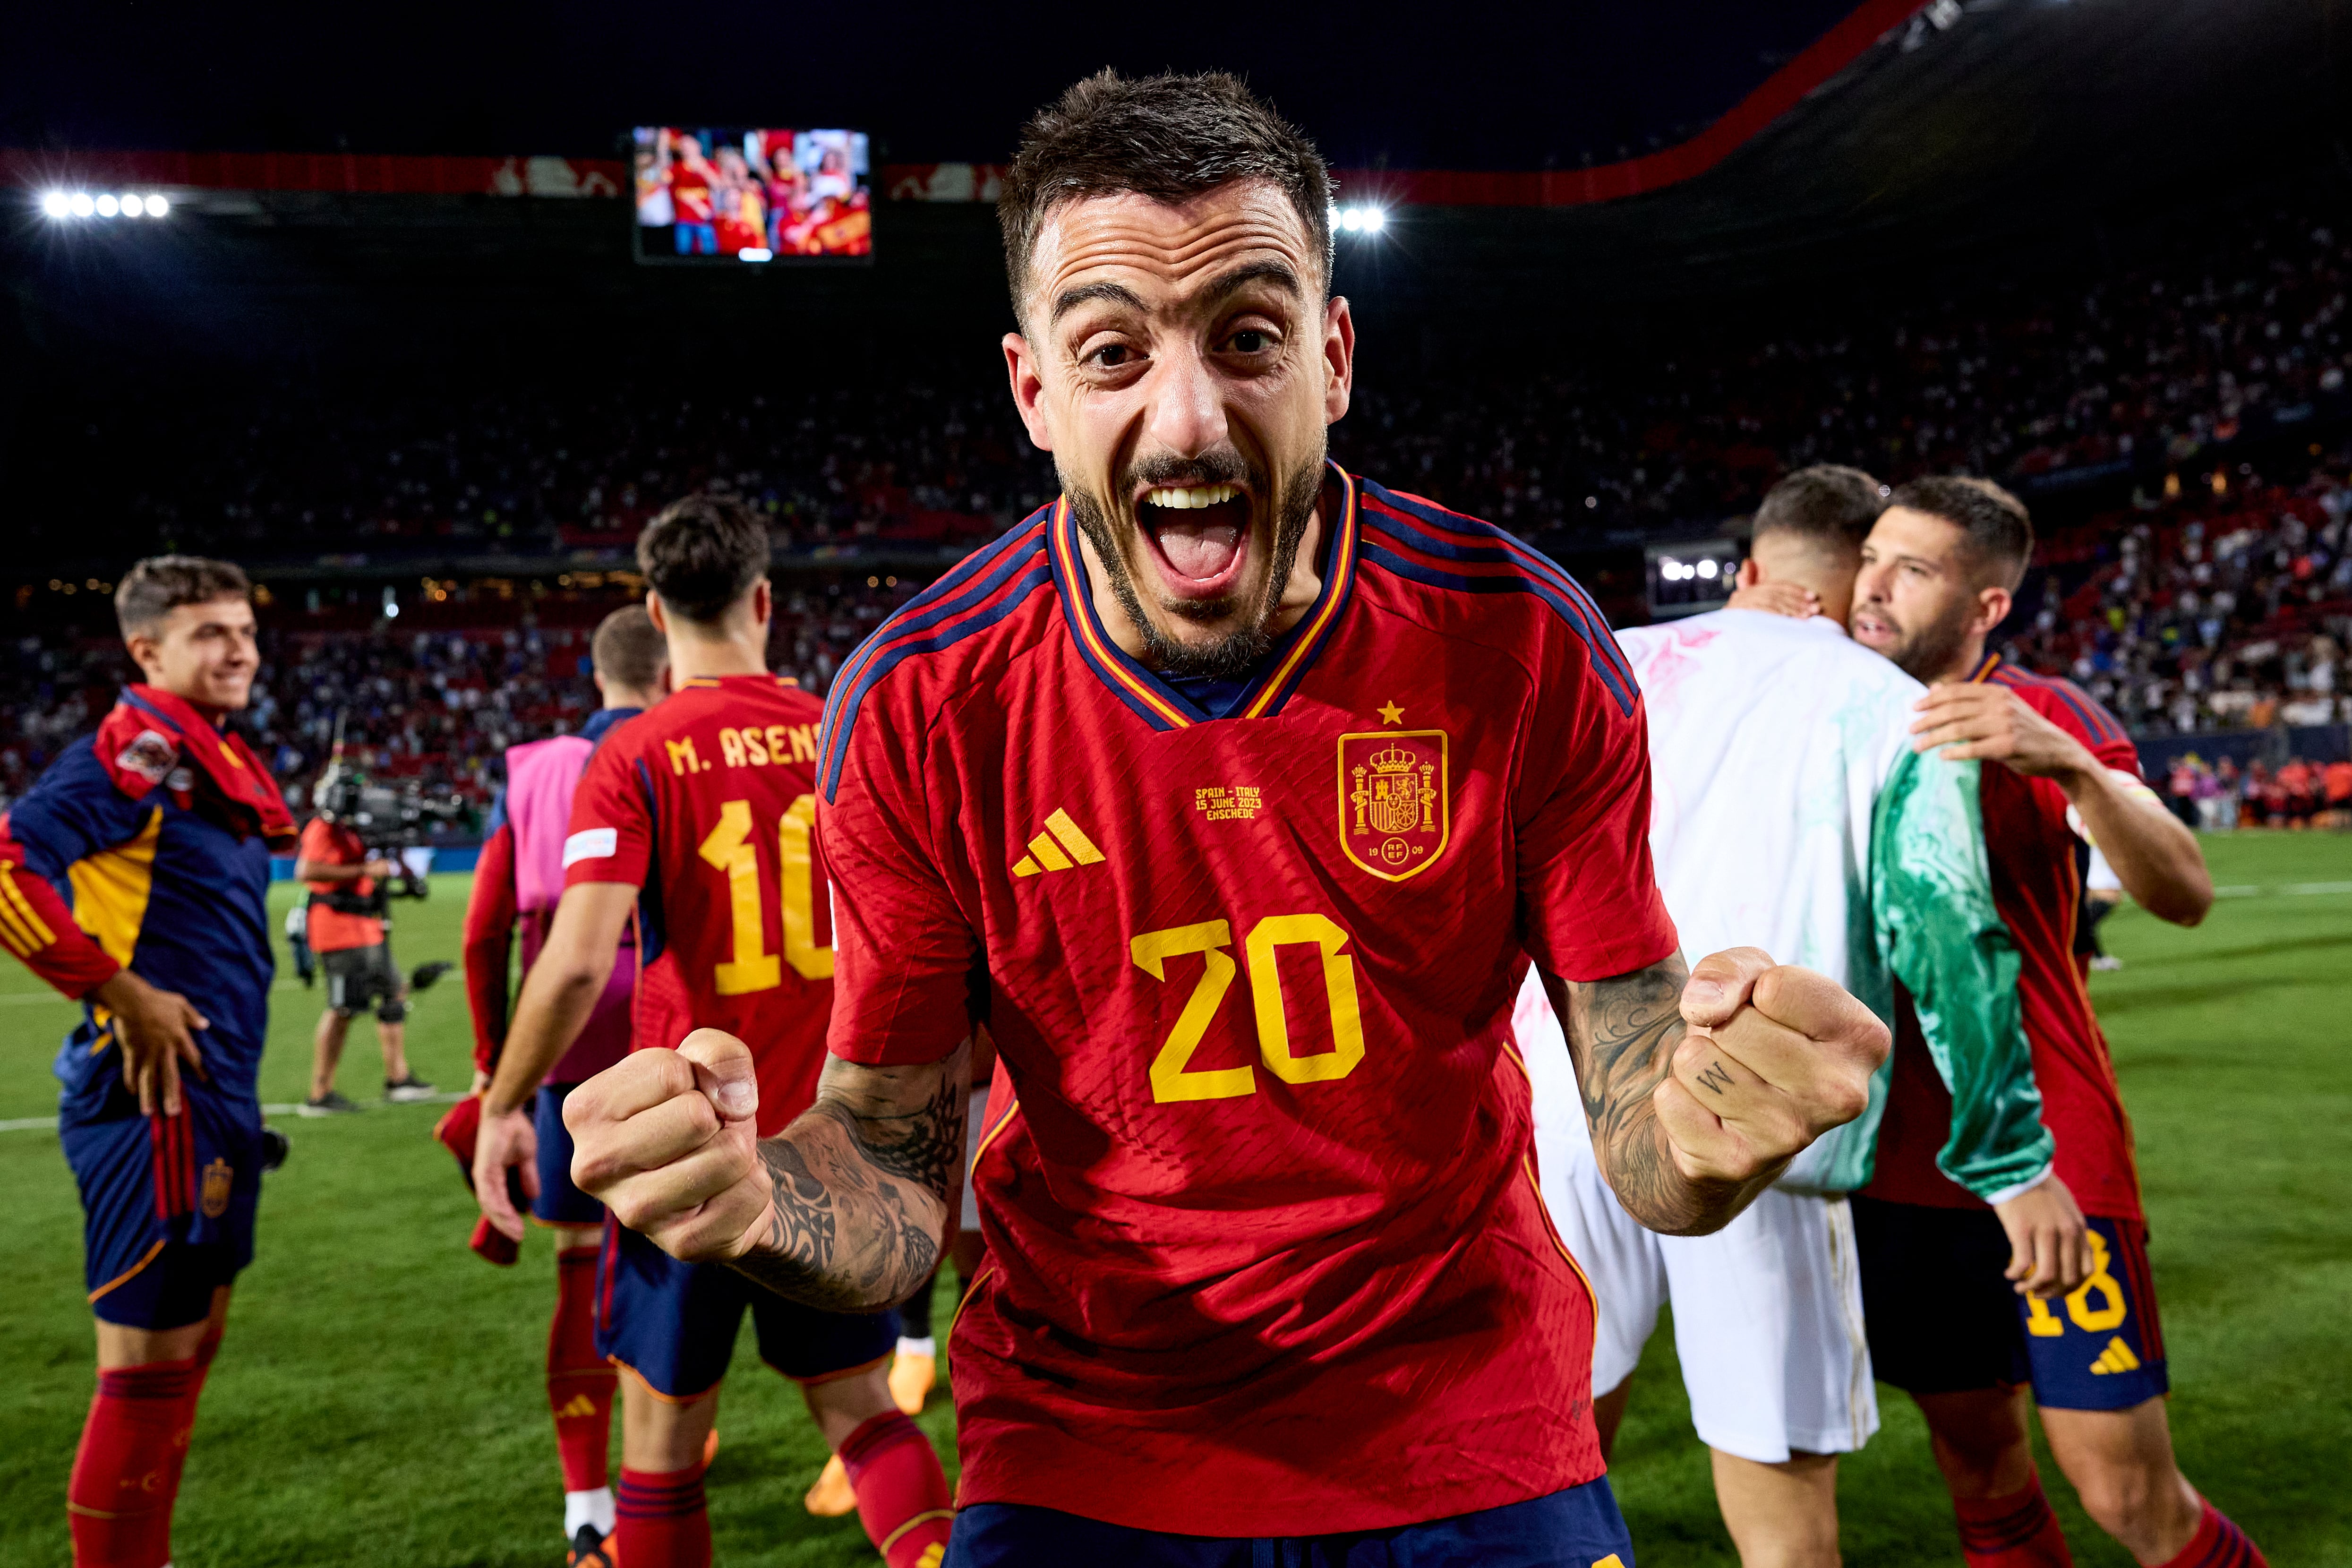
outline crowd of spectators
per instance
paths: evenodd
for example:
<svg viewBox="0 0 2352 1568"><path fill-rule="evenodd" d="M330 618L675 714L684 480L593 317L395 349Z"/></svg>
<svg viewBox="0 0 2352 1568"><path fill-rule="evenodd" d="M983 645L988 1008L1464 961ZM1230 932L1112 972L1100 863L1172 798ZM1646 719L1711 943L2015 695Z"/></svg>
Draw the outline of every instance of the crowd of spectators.
<svg viewBox="0 0 2352 1568"><path fill-rule="evenodd" d="M562 605L562 625L544 625L530 612L507 617L511 625L404 631L394 619L361 632L264 629L261 668L241 723L299 808L331 750L340 720L347 756L368 772L486 807L503 778L503 751L515 743L576 730L598 702L590 677L589 641L594 620L627 597L618 591ZM26 637L13 640L0 675L0 806L28 785L67 743L95 728L134 671L113 637ZM914 586L851 581L788 583L779 590L769 649L771 667L822 692L838 663Z"/></svg>
<svg viewBox="0 0 2352 1568"><path fill-rule="evenodd" d="M2343 655L2352 637L2352 453L2340 448L2296 485L2267 484L2260 474L2223 468L2171 496L2143 496L2137 509L2102 515L2046 541L2036 560L2043 573L2038 609L2011 643L2011 655L2036 668L2070 676L2143 734L2188 733L2227 728L2308 727L2352 721L2352 679Z"/></svg>
<svg viewBox="0 0 2352 1568"><path fill-rule="evenodd" d="M1406 371L1394 354L1367 363L1333 449L1349 466L1532 537L1685 529L1743 511L1786 468L1814 461L1855 462L1889 479L1957 469L2016 479L2110 464L2186 466L2247 432L2291 426L2347 405L2352 228L2303 213L2202 227L2099 276L1992 289L1961 300L1867 309L1798 306L1769 328L1656 328L1640 349L1593 347L1560 360L1462 350ZM263 384L205 398L130 389L92 413L90 437L126 498L121 536L230 555L396 552L404 545L540 551L623 542L665 500L697 487L732 489L766 511L781 547L808 551L875 537L953 545L991 535L1054 493L1051 464L1029 444L991 363L975 354L960 382L933 363L897 379L856 372L786 379L748 354L738 391L706 360L683 378L656 371L471 376L459 384ZM27 519L36 554L70 555L96 521Z"/></svg>
<svg viewBox="0 0 2352 1568"><path fill-rule="evenodd" d="M2344 423L2352 233L2303 214L2174 241L2094 280L1755 334L1663 335L1643 356L1598 352L1577 371L1490 362L1478 374L1364 375L1333 449L1349 466L1559 548L1721 525L1789 468L1813 461L1856 461L1893 481L1934 469L1986 473L2027 487L2063 469L2137 476L2134 505L2048 533L2011 651L2031 666L2072 675L2143 733L2352 721L2352 489L2342 447L2270 479L2233 456L2261 432L2272 454ZM705 377L687 395L645 381L573 376L453 392L260 389L205 401L124 395L92 437L160 454L128 485L121 540L260 562L296 554L396 557L404 548L538 557L625 545L657 507L697 487L740 493L768 517L779 549L813 563L783 578L773 661L820 691L855 641L921 576L821 578L840 545L874 542L948 561L1047 499L1055 482L995 383L778 384L732 397ZM454 604L429 625L276 614L251 724L283 775L299 785L322 762L337 711L379 767L485 798L503 747L579 721L587 623L505 599L477 616ZM95 724L125 668L109 637L20 636L0 668L0 795L19 790L64 741ZM110 533L102 517L45 513L25 518L24 556L62 558Z"/></svg>

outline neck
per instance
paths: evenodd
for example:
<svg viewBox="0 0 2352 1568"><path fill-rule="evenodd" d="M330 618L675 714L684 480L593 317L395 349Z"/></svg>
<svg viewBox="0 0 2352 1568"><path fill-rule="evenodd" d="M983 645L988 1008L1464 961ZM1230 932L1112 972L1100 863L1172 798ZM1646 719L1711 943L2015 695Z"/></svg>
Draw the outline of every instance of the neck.
<svg viewBox="0 0 2352 1568"><path fill-rule="evenodd" d="M179 690L150 678L142 682L152 690L170 696L188 704L208 722L218 725L228 710L184 691Z"/></svg>
<svg viewBox="0 0 2352 1568"><path fill-rule="evenodd" d="M607 692L602 706L604 710L642 710L654 705L652 699L642 693L614 690Z"/></svg>
<svg viewBox="0 0 2352 1568"><path fill-rule="evenodd" d="M1986 638L1978 634L1963 642L1948 666L1937 673L1924 678L1927 684L1956 683L1967 681L1983 660L1986 648Z"/></svg>
<svg viewBox="0 0 2352 1568"><path fill-rule="evenodd" d="M746 626L736 630L703 632L700 628L679 627L673 623L667 644L674 685L694 679L768 673L765 659L766 626Z"/></svg>

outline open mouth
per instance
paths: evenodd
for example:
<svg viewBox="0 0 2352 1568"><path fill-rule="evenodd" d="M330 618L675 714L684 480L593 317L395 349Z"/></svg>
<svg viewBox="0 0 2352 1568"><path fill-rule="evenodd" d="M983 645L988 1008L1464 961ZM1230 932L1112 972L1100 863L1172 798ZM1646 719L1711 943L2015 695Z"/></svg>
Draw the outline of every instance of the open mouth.
<svg viewBox="0 0 2352 1568"><path fill-rule="evenodd" d="M1850 632L1854 640L1871 642L1890 642L1895 639L1895 630L1890 623L1874 613L1865 610L1855 612L1852 617Z"/></svg>
<svg viewBox="0 0 2352 1568"><path fill-rule="evenodd" d="M1192 486L1158 486L1145 491L1136 504L1136 517L1169 592L1177 598L1206 600L1225 596L1238 578L1247 555L1251 502L1245 492L1231 482Z"/></svg>

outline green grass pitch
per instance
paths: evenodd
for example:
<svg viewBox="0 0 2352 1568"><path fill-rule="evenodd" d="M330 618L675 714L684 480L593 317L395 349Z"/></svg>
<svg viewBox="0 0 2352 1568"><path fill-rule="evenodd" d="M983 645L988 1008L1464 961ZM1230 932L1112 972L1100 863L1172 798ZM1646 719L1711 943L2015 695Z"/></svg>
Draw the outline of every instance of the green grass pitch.
<svg viewBox="0 0 2352 1568"><path fill-rule="evenodd" d="M2171 1410L2184 1469L2284 1564L2352 1568L2352 1494L2341 1485L2351 1438L2352 1176L2342 1159L2352 1090L2346 1016L2352 999L2352 837L2241 835L2207 841L2222 900L2201 930L2182 932L2126 910L2105 930L2127 967L2094 984L2136 1121L2175 1384ZM519 1268L495 1270L466 1250L473 1205L428 1131L436 1107L380 1107L339 1121L273 1117L293 1141L291 1163L266 1182L257 1262L243 1279L194 1436L174 1537L181 1568L275 1564L519 1565L560 1563L560 1486L541 1378L553 1272L548 1239L535 1233ZM66 1564L63 1489L94 1375L74 1192L51 1131L0 1130L0 1190L11 1194L0 1233L12 1281L0 1311L0 1564ZM799 1503L824 1453L793 1392L758 1364L747 1337L723 1404L710 1498L719 1560L734 1565L873 1563L856 1520L812 1521ZM1645 1563L1709 1568L1736 1562L1713 1505L1706 1454L1690 1433L1670 1337L1662 1325L1642 1369L1613 1479ZM1841 1489L1846 1561L1871 1568L1952 1563L1958 1554L1918 1418L1901 1394L1881 1388L1885 1429L1843 1472ZM71 1013L13 963L0 969L0 1121L54 1111L47 1064ZM417 1001L409 1039L423 1075L462 1089L469 1064L462 992L455 977ZM299 1100L320 996L284 978L275 995L264 1100ZM403 963L456 956L466 879L439 877L429 902L403 907L394 949ZM2095 1531L2044 1464L2078 1563L2123 1568L2130 1558ZM355 1098L373 1098L381 1065L365 1023L356 1026L341 1083ZM952 1412L938 1398L923 1420L952 1468Z"/></svg>

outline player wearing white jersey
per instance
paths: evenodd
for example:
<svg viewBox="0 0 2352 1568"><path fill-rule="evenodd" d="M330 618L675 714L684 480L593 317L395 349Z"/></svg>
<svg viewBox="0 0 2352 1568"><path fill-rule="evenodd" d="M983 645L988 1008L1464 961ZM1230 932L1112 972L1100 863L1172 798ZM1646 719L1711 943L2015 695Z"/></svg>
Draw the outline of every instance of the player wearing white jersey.
<svg viewBox="0 0 2352 1568"><path fill-rule="evenodd" d="M1833 977L1893 1022L1903 986L1955 1097L1954 1133L1939 1162L1948 1173L2000 1208L2017 1253L2011 1277L2040 1290L2079 1283L2082 1219L2052 1167L2015 997L2018 961L1993 904L1975 799L1976 765L1913 755L1909 730L1921 685L1843 633L1858 543L1882 504L1877 482L1853 469L1812 468L1785 479L1759 510L1746 582L1819 594L1825 613L1805 621L1736 608L1620 635L1645 696L1654 793L1650 841L1661 884L1686 946L1751 945ZM1515 1020L1534 1086L1536 1138L1547 1201L1601 1302L1592 1384L1604 1446L1610 1442L1659 1307L1669 1298L1696 1428L1713 1451L1719 1503L1747 1567L1836 1563L1835 1455L1859 1448L1878 1425L1846 1193L1866 1182L1886 1080L1882 1070L1865 1116L1806 1151L1747 1212L1714 1236L1666 1238L1642 1228L1619 1205L1596 1168L1559 1028L1539 987L1527 988Z"/></svg>

